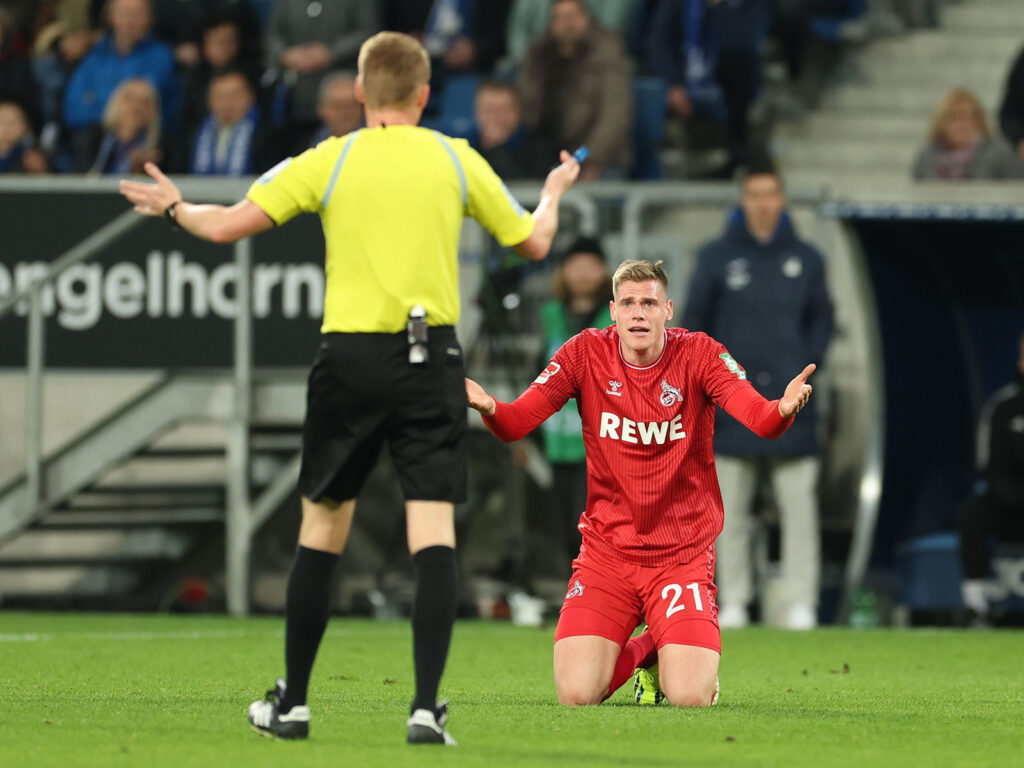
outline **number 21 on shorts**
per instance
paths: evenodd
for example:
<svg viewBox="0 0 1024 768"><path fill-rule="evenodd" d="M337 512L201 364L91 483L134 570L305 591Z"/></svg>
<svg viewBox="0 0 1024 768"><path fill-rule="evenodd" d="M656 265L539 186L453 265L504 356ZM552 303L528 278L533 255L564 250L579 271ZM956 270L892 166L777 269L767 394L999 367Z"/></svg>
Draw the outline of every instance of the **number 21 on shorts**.
<svg viewBox="0 0 1024 768"><path fill-rule="evenodd" d="M684 588L678 584L673 583L665 586L661 593L662 600L668 600L671 594L671 599L666 610L666 619L677 612L685 609L686 605L679 601L684 592ZM692 592L693 600L693 607L698 611L704 611L703 603L700 594L700 586L698 582L692 582L685 587Z"/></svg>

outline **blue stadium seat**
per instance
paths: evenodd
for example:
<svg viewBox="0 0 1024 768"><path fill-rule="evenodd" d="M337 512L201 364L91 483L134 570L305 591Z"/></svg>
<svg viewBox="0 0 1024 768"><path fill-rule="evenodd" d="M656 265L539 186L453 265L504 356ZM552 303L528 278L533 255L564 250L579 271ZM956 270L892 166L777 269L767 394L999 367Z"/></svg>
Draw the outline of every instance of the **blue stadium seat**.
<svg viewBox="0 0 1024 768"><path fill-rule="evenodd" d="M817 36L828 41L837 42L843 39L842 30L843 25L866 14L868 9L868 0L848 0L847 7L844 13L832 16L824 16L816 17L811 20L811 30Z"/></svg>
<svg viewBox="0 0 1024 768"><path fill-rule="evenodd" d="M435 121L437 129L454 136L466 136L472 128L474 121L474 102L477 89L482 79L479 75L469 74L448 77L444 81L440 97L439 112Z"/></svg>
<svg viewBox="0 0 1024 768"><path fill-rule="evenodd" d="M958 534L954 532L940 532L913 539L899 547L896 554L896 566L898 581L898 601L912 610L940 611L963 609L960 587L962 579L960 561L960 543Z"/></svg>
<svg viewBox="0 0 1024 768"><path fill-rule="evenodd" d="M633 105L633 141L634 163L633 177L639 179L661 179L661 171L658 156L658 149L663 136L665 116L665 102L666 84L661 78L651 77L636 77L632 81Z"/></svg>
<svg viewBox="0 0 1024 768"><path fill-rule="evenodd" d="M898 579L898 601L910 609L932 611L955 610L964 608L960 588L962 577L959 534L950 531L931 534L915 538L898 548L896 558L896 567ZM1024 545L993 541L993 574L992 585L995 591L990 597L990 605L994 611L1024 612Z"/></svg>

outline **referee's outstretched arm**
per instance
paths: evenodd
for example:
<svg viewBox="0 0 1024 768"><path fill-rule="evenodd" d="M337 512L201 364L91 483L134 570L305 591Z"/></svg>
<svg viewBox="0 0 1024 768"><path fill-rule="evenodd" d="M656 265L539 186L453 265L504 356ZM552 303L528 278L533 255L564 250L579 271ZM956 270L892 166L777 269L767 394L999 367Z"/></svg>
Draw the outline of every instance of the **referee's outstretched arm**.
<svg viewBox="0 0 1024 768"><path fill-rule="evenodd" d="M257 205L246 198L231 206L189 203L184 201L178 188L153 162L144 165L147 174L155 180L155 184L121 180L120 191L134 206L136 212L146 215L168 218L193 235L217 243L230 243L274 227L274 221ZM512 247L519 255L532 260L541 260L547 255L558 226L558 209L561 198L578 177L580 166L570 153L563 150L560 155L561 163L550 172L543 186L539 203L533 214L534 226L529 238Z"/></svg>
<svg viewBox="0 0 1024 768"><path fill-rule="evenodd" d="M208 204L195 204L184 202L177 186L151 161L144 165L145 172L157 182L153 184L121 180L120 191L134 206L135 211L143 215L167 217L192 234L203 239L218 243L230 243L272 228L275 223L260 207L246 198L231 206Z"/></svg>
<svg viewBox="0 0 1024 768"><path fill-rule="evenodd" d="M561 163L549 173L543 186L539 203L533 213L534 225L533 231L527 239L512 248L518 255L531 260L541 260L547 255L558 227L559 202L566 191L572 186L579 174L580 165L569 152L562 150L560 154Z"/></svg>

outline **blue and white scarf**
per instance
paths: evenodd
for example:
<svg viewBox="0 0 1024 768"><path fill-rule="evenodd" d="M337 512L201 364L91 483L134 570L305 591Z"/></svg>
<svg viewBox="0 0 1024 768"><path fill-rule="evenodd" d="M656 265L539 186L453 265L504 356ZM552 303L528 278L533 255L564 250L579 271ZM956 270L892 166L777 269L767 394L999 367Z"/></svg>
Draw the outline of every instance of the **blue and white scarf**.
<svg viewBox="0 0 1024 768"><path fill-rule="evenodd" d="M197 175L216 175L237 176L248 175L254 173L253 152L253 140L259 117L258 108L254 105L238 123L232 127L227 150L223 162L218 164L216 154L220 129L212 114L204 121L197 134L190 171Z"/></svg>
<svg viewBox="0 0 1024 768"><path fill-rule="evenodd" d="M708 0L686 0L685 5L683 52L685 59L685 87L696 109L700 112L718 117L717 113L724 109L724 99L722 90L715 76L718 59L718 41L710 28L706 17Z"/></svg>
<svg viewBox="0 0 1024 768"><path fill-rule="evenodd" d="M471 8L470 0L435 0L432 7L424 30L423 39L424 46L432 57L438 57L444 54L458 37L469 34Z"/></svg>

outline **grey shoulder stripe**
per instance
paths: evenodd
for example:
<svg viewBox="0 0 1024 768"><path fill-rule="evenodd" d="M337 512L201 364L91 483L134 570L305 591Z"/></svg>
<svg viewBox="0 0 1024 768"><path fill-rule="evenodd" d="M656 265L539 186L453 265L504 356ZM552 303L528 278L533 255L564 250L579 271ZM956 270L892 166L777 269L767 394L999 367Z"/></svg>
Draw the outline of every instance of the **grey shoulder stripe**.
<svg viewBox="0 0 1024 768"><path fill-rule="evenodd" d="M347 155L356 136L360 133L362 129L358 129L353 132L347 138L332 172L330 179L322 200L321 207L326 208Z"/></svg>
<svg viewBox="0 0 1024 768"><path fill-rule="evenodd" d="M468 194L466 177L460 160L457 154L444 135L438 131L432 130L435 136L447 152L456 170L460 185L463 208L467 204Z"/></svg>

